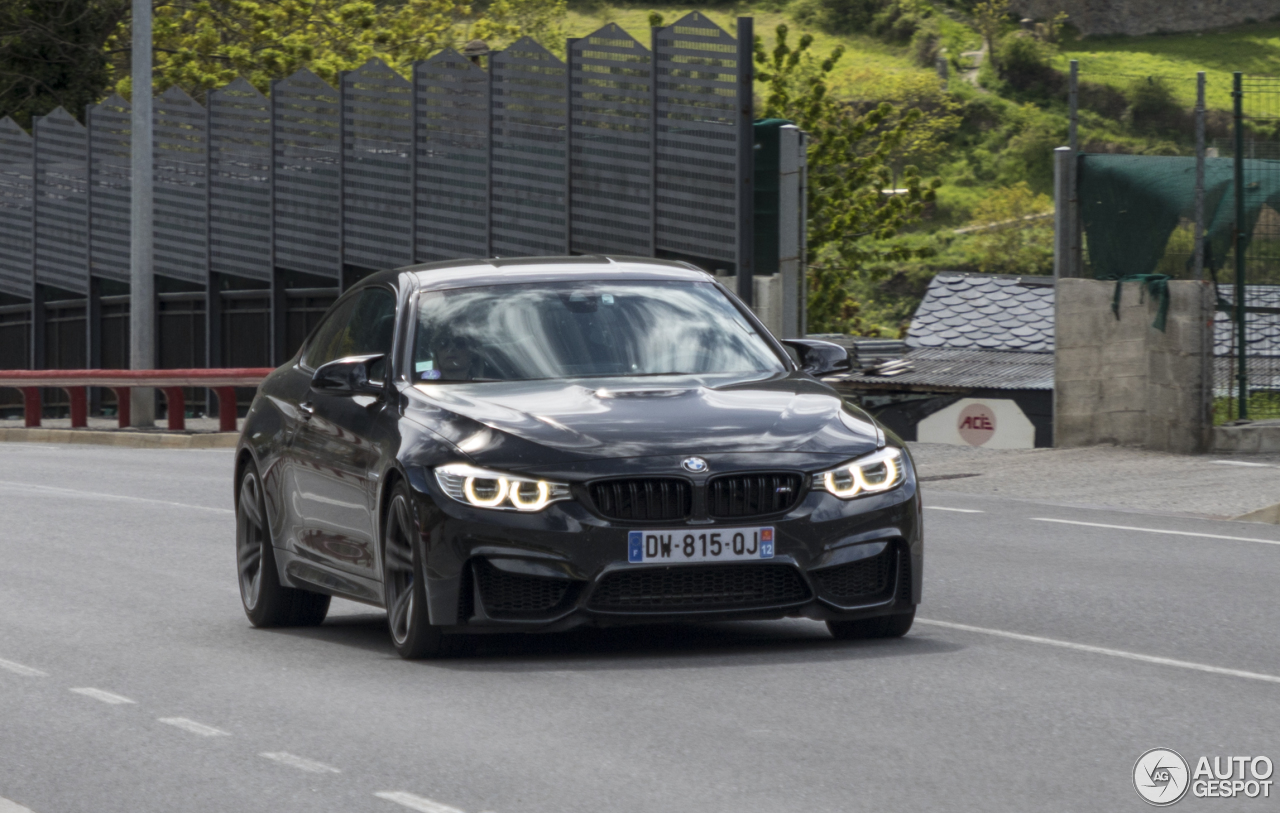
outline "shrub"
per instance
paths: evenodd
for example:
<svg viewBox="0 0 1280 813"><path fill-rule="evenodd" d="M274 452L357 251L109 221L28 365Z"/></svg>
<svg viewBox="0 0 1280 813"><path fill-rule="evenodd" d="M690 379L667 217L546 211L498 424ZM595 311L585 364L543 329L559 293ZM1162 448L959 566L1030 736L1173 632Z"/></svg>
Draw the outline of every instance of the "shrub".
<svg viewBox="0 0 1280 813"><path fill-rule="evenodd" d="M1188 126L1187 113L1176 101L1171 87L1167 81L1161 77L1152 76L1135 80L1130 86L1127 94L1129 101L1129 109L1126 115L1131 125L1137 130L1147 132L1182 130Z"/></svg>
<svg viewBox="0 0 1280 813"><path fill-rule="evenodd" d="M1104 117L1119 121L1123 116L1129 103L1124 93L1117 89L1108 85L1081 81L1079 85L1078 92L1079 97L1078 101L1081 109L1090 110Z"/></svg>
<svg viewBox="0 0 1280 813"><path fill-rule="evenodd" d="M969 247L980 270L986 272L1021 274L1044 274L1052 271L1053 255L1053 220L1042 216L1053 211L1053 203L1046 195L1034 193L1024 181L1008 187L990 191L974 209L976 231L971 238Z"/></svg>
<svg viewBox="0 0 1280 813"><path fill-rule="evenodd" d="M997 46L997 66L1001 76L1011 89L1024 94L1042 97L1060 96L1064 88L1062 74L1051 67L1052 50L1050 46L1024 31L1018 31L1001 38Z"/></svg>
<svg viewBox="0 0 1280 813"><path fill-rule="evenodd" d="M932 19L924 21L912 36L910 46L912 60L918 65L929 68L934 67L941 52L941 34L937 25Z"/></svg>

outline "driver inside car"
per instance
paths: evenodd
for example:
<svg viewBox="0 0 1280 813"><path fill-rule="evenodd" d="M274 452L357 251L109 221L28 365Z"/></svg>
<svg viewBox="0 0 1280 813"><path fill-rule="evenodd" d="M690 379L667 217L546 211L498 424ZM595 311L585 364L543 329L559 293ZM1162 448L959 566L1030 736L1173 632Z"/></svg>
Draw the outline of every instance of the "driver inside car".
<svg viewBox="0 0 1280 813"><path fill-rule="evenodd" d="M423 375L423 378L464 381L483 377L483 363L475 352L469 339L447 333L441 333L432 344L431 349L436 375Z"/></svg>

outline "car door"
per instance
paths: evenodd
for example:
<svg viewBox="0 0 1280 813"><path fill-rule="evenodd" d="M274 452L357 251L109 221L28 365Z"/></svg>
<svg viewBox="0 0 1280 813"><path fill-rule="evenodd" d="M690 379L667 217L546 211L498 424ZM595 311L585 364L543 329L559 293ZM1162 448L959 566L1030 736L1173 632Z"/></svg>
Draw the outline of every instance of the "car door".
<svg viewBox="0 0 1280 813"><path fill-rule="evenodd" d="M327 567L371 579L377 577L376 492L381 461L392 443L394 416L385 396L338 394L310 390L300 405L301 419L288 450L294 483L292 513L295 521L297 554ZM348 356L382 353L388 358L370 369L370 378L382 380L389 372L396 313L396 299L392 290L371 286L352 293L317 330L301 361L308 374L324 363Z"/></svg>

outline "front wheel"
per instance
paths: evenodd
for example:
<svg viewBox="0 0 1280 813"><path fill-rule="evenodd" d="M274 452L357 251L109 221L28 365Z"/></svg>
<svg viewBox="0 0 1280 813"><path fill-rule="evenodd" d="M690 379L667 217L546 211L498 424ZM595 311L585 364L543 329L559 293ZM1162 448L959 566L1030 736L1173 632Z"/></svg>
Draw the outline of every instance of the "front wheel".
<svg viewBox="0 0 1280 813"><path fill-rule="evenodd" d="M833 637L839 640L847 640L902 637L909 631L913 624L915 613L914 608L907 612L864 619L848 620L829 620L825 623Z"/></svg>
<svg viewBox="0 0 1280 813"><path fill-rule="evenodd" d="M432 626L429 619L424 573L423 549L408 487L402 480L394 486L384 522L384 593L389 630L393 645L403 659L416 659L438 657L453 653L460 642L459 636L445 636L439 627Z"/></svg>
<svg viewBox="0 0 1280 813"><path fill-rule="evenodd" d="M282 586L279 580L269 528L261 479L254 463L249 463L241 474L236 507L237 565L242 604L251 624L256 627L311 626L321 624L328 612L330 596Z"/></svg>

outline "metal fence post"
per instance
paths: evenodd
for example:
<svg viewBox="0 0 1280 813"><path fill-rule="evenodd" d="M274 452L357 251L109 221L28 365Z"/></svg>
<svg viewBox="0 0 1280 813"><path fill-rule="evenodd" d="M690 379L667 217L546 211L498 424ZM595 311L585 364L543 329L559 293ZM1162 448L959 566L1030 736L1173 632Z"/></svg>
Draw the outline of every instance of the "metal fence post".
<svg viewBox="0 0 1280 813"><path fill-rule="evenodd" d="M417 240L418 206L417 202L418 190L418 149L419 127L419 104L418 95L420 62L414 62L411 67L409 79L411 84L410 99L410 132L408 158L410 183L409 200L409 242L410 264L418 263Z"/></svg>
<svg viewBox="0 0 1280 813"><path fill-rule="evenodd" d="M565 240L564 252L566 256L572 255L573 237L573 198L572 193L573 159L573 86L574 44L582 38L571 37L566 39L565 62L565 122L564 186Z"/></svg>
<svg viewBox="0 0 1280 813"><path fill-rule="evenodd" d="M1071 233L1069 195L1069 179L1074 153L1070 147L1059 147L1054 150L1054 197L1055 201L1054 220L1054 275L1055 279L1073 276L1071 267Z"/></svg>
<svg viewBox="0 0 1280 813"><path fill-rule="evenodd" d="M1237 375L1238 419L1248 419L1248 398L1246 353L1247 347L1245 329L1245 261L1244 252L1246 239L1244 217L1245 212L1244 195L1243 74L1237 71L1233 75L1234 129L1235 150L1234 165L1235 211L1234 235L1235 265L1235 313L1237 340Z"/></svg>
<svg viewBox="0 0 1280 813"><path fill-rule="evenodd" d="M803 191L804 157L804 134L797 126L789 125L779 128L779 237L778 244L780 282L782 286L781 299L781 337L786 338L800 338L800 287L805 224L802 218L803 207L800 199Z"/></svg>
<svg viewBox="0 0 1280 813"><path fill-rule="evenodd" d="M1197 99L1195 113L1196 158L1194 228L1194 266L1193 279L1198 280L1204 279L1204 194L1206 153L1205 152L1205 71L1197 72Z"/></svg>
<svg viewBox="0 0 1280 813"><path fill-rule="evenodd" d="M736 272L737 276L737 295L748 306L754 305L754 143L753 78L754 34L752 17L738 17L737 22L737 48L736 57L738 76L737 100L738 104L737 173L737 201L738 215Z"/></svg>
<svg viewBox="0 0 1280 813"><path fill-rule="evenodd" d="M486 178L486 235L487 247L486 256L492 258L494 254L494 179L494 118L493 113L495 74L494 59L496 51L492 51L488 54L487 63L488 91L485 105L486 111L487 143Z"/></svg>
<svg viewBox="0 0 1280 813"><path fill-rule="evenodd" d="M345 186L346 174L346 158L348 131L346 110L347 90L347 77L350 71L343 70L338 72L338 139L337 162L337 216L338 230L337 275L339 296L348 288L345 276L345 251L346 247L345 224L347 190Z"/></svg>
<svg viewBox="0 0 1280 813"><path fill-rule="evenodd" d="M1067 276L1076 278L1084 276L1078 186L1079 162L1078 108L1079 90L1079 60L1071 60L1069 78L1069 138L1070 160L1067 167L1066 181L1067 237Z"/></svg>
<svg viewBox="0 0 1280 813"><path fill-rule="evenodd" d="M1078 152L1078 77L1079 61L1074 59L1070 61L1068 94L1069 110L1069 134L1068 145L1073 153Z"/></svg>
<svg viewBox="0 0 1280 813"><path fill-rule="evenodd" d="M152 0L133 0L132 76L133 80L131 141L132 163L131 190L130 359L131 369L153 369L156 365L156 307L154 265L154 128L152 86ZM132 387L130 391L131 405L130 415L132 426L153 426L155 422L155 393L151 387Z"/></svg>
<svg viewBox="0 0 1280 813"><path fill-rule="evenodd" d="M270 86L271 96L269 101L270 151L270 170L269 175L270 197L270 270L271 276L268 309L268 332L269 340L268 357L272 366L283 364L286 339L284 277L277 265L277 179L278 172L277 149L277 86L281 80L272 80Z"/></svg>
<svg viewBox="0 0 1280 813"><path fill-rule="evenodd" d="M85 365L89 368L98 368L101 364L100 350L101 316L100 286L96 283L93 274L93 181L94 175L93 152L93 129L92 104L85 104L84 121L87 129L86 146L86 254L86 277L88 282L85 311L86 329ZM91 392L91 408L96 405L98 389L94 388Z"/></svg>
<svg viewBox="0 0 1280 813"><path fill-rule="evenodd" d="M658 88L659 84L658 73L659 33L662 27L650 27L650 206L650 255L657 256L658 184L659 177L658 162L659 120Z"/></svg>
<svg viewBox="0 0 1280 813"><path fill-rule="evenodd" d="M43 296L38 278L39 191L40 163L40 129L37 125L38 119L32 118L32 169L31 202L32 221L31 236L31 311L29 323L30 337L29 354L29 367L34 370L43 368L44 358L44 317Z"/></svg>

